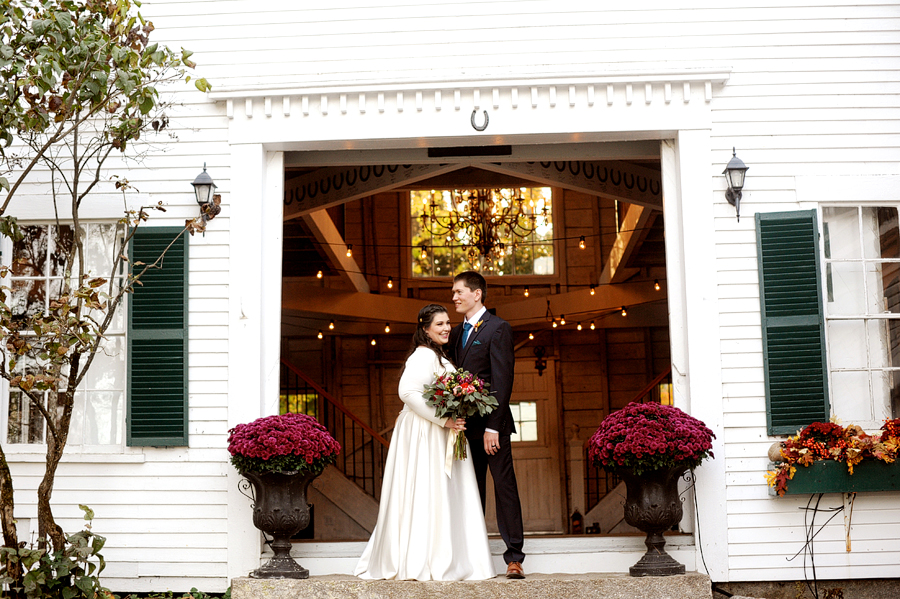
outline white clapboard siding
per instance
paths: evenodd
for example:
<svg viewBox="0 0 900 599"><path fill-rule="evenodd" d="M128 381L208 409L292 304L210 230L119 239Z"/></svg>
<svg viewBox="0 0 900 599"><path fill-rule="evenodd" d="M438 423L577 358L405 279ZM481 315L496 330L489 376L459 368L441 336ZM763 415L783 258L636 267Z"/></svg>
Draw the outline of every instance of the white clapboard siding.
<svg viewBox="0 0 900 599"><path fill-rule="evenodd" d="M716 63L731 72L727 84L715 88L709 106L712 129L709 196L696 200L714 202L715 273L722 372L724 459L727 485L723 492L724 506L700 506L727 512L727 578L731 580L798 580L804 577L802 557L787 561L804 543L803 511L807 498L769 496L763 477L772 440L766 433L754 212L799 209L797 177L900 175L900 8L895 1L877 0L855 7L842 0L745 1L731 8L718 0L661 2L647 0L615 5L575 0L501 0L450 2L443 0L331 0L317 3L288 0L146 0L140 11L156 25L152 40L194 50L198 76L207 77L215 89L314 89L366 84L412 85L445 81L548 78L560 72L592 76L672 70ZM239 200L229 194L242 172L232 172L229 122L224 102L214 103L188 85L177 85L167 132L152 137L153 150L142 163L114 163L137 189L131 205L164 203L169 212L152 215L152 224L179 225L198 213L189 184L206 164L222 195L223 209L204 235L191 238L189 309L190 448L150 448L97 457L74 446L61 469L53 500L67 531L81 526L79 502L96 509L95 531L108 536L106 584L116 590L223 590L227 587L228 531L239 524L228 521L228 395L230 339L235 337L231 241L243 233L228 213ZM846 553L843 516L836 517L816 539L816 567L819 578L894 578L900 557L900 514L895 493L858 495L851 528L852 552ZM7 451L16 479L17 514L23 519L35 518L34 491L40 479L39 455L20 459ZM724 199L721 173L734 148L749 167L740 223ZM37 184L25 187L11 210L25 220L48 220L45 186ZM121 212L121 197L106 186L88 212L91 218L115 219ZM822 506L840 506L840 495L826 495ZM653 86L653 106L661 104L661 86ZM635 102L644 103L643 89L635 89Z"/></svg>

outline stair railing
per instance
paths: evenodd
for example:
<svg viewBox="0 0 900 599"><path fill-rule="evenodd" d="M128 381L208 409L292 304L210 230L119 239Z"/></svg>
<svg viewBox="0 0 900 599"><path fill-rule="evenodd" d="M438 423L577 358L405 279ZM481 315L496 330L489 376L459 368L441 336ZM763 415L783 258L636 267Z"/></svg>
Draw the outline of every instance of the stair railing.
<svg viewBox="0 0 900 599"><path fill-rule="evenodd" d="M620 482L619 476L594 466L589 459L590 438L584 442L583 449L585 504L585 514L596 506L604 496L614 489ZM654 392L660 384L667 380L671 384L671 366L669 366L642 389L628 403L635 402L645 403L652 402L659 402L660 398Z"/></svg>
<svg viewBox="0 0 900 599"><path fill-rule="evenodd" d="M381 486L389 442L380 434L363 421L301 370L286 360L282 358L281 381L280 385L282 398L302 397L316 406L315 416L341 445L342 449L335 465L344 475L377 501L380 496Z"/></svg>

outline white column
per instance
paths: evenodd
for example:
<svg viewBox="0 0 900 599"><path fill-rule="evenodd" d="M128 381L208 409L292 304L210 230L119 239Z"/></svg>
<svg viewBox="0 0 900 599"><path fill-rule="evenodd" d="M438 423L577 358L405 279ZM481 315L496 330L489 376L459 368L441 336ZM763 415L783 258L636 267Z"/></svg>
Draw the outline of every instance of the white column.
<svg viewBox="0 0 900 599"><path fill-rule="evenodd" d="M283 220L284 174L284 152L266 152L265 187L261 207L261 221L260 290L261 294L260 335L261 408L263 415L279 414L282 291Z"/></svg>
<svg viewBox="0 0 900 599"><path fill-rule="evenodd" d="M704 422L718 436L712 445L716 459L706 460L696 472L698 512L695 534L698 544L697 569L704 570L699 550L700 541L709 576L716 581L728 581L727 521L725 499L726 487L720 347L718 318L711 167L712 161L709 130L679 131L674 142L662 142L662 153L668 282L674 391L676 405Z"/></svg>
<svg viewBox="0 0 900 599"><path fill-rule="evenodd" d="M261 366L263 352L261 346L263 281L261 268L263 229L263 204L266 181L267 164L265 151L261 144L231 145L231 190L229 206L231 213L229 286L230 292L229 337L229 371L228 426L249 422L263 415ZM227 575L229 579L246 575L260 565L261 535L253 525L250 500L241 494L237 487L242 478L231 466L227 469L228 519L227 548L228 552Z"/></svg>

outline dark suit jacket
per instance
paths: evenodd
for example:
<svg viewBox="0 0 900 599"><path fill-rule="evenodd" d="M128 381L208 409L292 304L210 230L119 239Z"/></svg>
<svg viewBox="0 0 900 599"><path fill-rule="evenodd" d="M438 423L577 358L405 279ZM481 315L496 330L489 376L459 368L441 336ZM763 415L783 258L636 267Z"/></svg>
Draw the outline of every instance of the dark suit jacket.
<svg viewBox="0 0 900 599"><path fill-rule="evenodd" d="M512 329L508 322L486 311L482 317L479 325L472 332L465 348L461 347L463 326L459 325L453 328L449 339L449 354L458 368L462 368L485 380L490 385L488 389L497 400L499 405L493 412L485 417L475 415L467 420L467 436L482 436L485 428L491 428L503 434L516 433L515 426L509 406L514 376L514 349Z"/></svg>

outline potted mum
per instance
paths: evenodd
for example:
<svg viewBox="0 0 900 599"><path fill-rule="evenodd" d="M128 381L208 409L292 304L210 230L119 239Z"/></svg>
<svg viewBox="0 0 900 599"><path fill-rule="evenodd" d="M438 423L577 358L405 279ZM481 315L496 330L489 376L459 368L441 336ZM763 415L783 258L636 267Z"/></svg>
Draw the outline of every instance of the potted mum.
<svg viewBox="0 0 900 599"><path fill-rule="evenodd" d="M329 464L333 463L341 449L339 444L316 419L307 415L289 413L261 418L249 423L238 425L229 431L228 446L232 463L241 475L250 481L254 491L253 520L255 527L275 537L271 545L275 556L249 576L257 578L308 578L308 570L298 565L290 555L290 538L308 526L310 517L306 496L309 484Z"/></svg>
<svg viewBox="0 0 900 599"><path fill-rule="evenodd" d="M630 570L631 576L655 576L683 574L686 568L666 553L663 532L679 522L683 513L676 483L686 470L692 470L708 457L713 458L712 446L713 432L700 421L677 408L653 403L631 403L604 419L590 441L589 458L595 466L616 474L625 481L627 492L624 515L627 523L647 533L645 543L649 551Z"/></svg>

